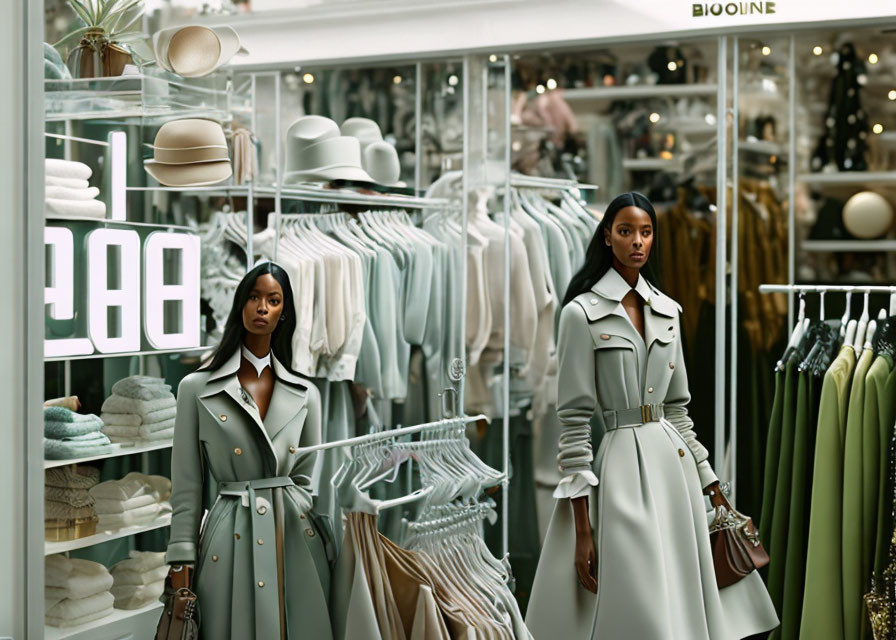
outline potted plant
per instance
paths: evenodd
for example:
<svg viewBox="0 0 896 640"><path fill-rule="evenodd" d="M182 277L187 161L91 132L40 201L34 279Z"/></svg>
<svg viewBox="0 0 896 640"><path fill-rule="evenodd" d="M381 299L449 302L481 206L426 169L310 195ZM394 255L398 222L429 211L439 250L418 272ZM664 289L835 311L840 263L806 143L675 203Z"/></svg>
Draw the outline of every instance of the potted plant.
<svg viewBox="0 0 896 640"><path fill-rule="evenodd" d="M84 78L117 76L121 74L125 65L132 62L131 52L127 46L142 43L144 36L137 25L143 14L143 0L67 0L70 6L84 25L68 34L54 45L61 51L77 42L68 55L68 65L74 77Z"/></svg>

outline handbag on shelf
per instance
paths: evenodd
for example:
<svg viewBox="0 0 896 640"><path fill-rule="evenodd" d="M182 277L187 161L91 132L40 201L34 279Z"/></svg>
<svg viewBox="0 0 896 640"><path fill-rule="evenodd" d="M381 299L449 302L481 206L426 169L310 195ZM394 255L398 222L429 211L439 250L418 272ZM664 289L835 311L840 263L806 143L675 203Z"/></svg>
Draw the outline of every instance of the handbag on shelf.
<svg viewBox="0 0 896 640"><path fill-rule="evenodd" d="M769 556L760 541L758 531L750 518L736 511L719 505L715 510L715 517L709 528L714 567L718 586L721 589L736 583L754 571L769 564Z"/></svg>
<svg viewBox="0 0 896 640"><path fill-rule="evenodd" d="M175 589L171 586L171 577L166 578L166 588L164 596L164 607L156 631L155 640L199 640L199 633L200 619L198 598L192 590L186 587Z"/></svg>

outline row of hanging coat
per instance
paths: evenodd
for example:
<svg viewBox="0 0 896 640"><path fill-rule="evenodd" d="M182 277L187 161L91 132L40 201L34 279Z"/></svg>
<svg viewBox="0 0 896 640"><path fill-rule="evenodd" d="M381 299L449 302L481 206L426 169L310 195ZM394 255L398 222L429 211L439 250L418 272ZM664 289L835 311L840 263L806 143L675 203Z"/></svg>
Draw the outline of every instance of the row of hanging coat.
<svg viewBox="0 0 896 640"><path fill-rule="evenodd" d="M346 461L331 480L345 515L344 535L334 574L331 603L334 637L338 640L420 640L460 638L526 639L530 637L508 585L511 578L508 564L490 555L482 540L481 522L495 515L491 505L478 499L482 490L502 483L504 475L489 467L474 455L465 436L465 419L444 420L421 433L419 441L405 441L403 436L380 432L373 441L349 445ZM378 532L378 514L393 507L415 503L421 508L415 521L404 521L401 533L393 540ZM376 500L367 493L376 483L393 482L406 470L405 464L413 465L418 488L410 493L390 500Z"/></svg>
<svg viewBox="0 0 896 640"><path fill-rule="evenodd" d="M866 292L861 319L850 319L849 297L843 319L825 320L823 293L820 320L805 318L805 299L801 298L799 318L784 353L775 370L775 396L769 424L760 521L761 536L771 559L768 569L768 588L782 622L771 638L814 640L871 640L871 629L862 598L881 579L893 533L892 500L885 488L890 469L889 452L896 421L896 293L887 309L873 315Z"/></svg>

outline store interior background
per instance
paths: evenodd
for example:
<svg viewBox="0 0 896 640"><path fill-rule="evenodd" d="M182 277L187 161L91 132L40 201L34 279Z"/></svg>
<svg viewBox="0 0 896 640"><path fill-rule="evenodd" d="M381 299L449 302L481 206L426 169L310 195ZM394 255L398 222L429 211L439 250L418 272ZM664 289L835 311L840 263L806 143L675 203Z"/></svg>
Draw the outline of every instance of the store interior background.
<svg viewBox="0 0 896 640"><path fill-rule="evenodd" d="M846 235L835 214L851 195L869 189L894 202L896 186L896 23L826 25L678 37L624 38L605 43L530 45L448 54L370 56L306 63L301 37L291 57L255 62L266 9L282 12L288 8L217 1L203 4L147 2L146 33L190 21L246 25L250 56L213 75L157 95L150 81L133 118L65 118L74 107L71 91L49 82L43 87L44 131L101 140L112 130L128 128L130 157L143 157L163 119L149 115L157 101L180 100L191 109L201 99L207 112L233 128L253 125L259 153L258 188L276 184L278 141L297 117L317 113L340 122L354 115L373 119L400 154L402 193L422 196L444 173L468 168L469 192L483 186L490 194L489 211L502 210L507 171L599 186L580 193L596 211L621 191L637 190L651 198L659 214L663 290L681 304L694 425L720 476L733 483L738 508L757 517L761 508L766 433L774 391L773 369L785 346L798 306L797 297L758 294L760 283L892 284L896 279L896 234L862 241ZM557 427L549 393L513 387L509 402L475 406L467 395L466 413L485 411L493 419L468 431L475 448L487 463L501 469L506 435L512 473L507 508L496 495L502 518L485 532L494 554L509 552L521 605L525 607L558 476L555 459ZM114 381L141 370L175 381L198 366L199 354L148 356L140 365L132 358L50 359L37 369L42 388L20 396L50 398L76 392L86 406L99 406ZM867 144L866 168L829 175L813 162L823 137L839 50L854 45L859 99L866 115L860 143ZM200 227L221 211L245 212L246 195L130 191L127 204L127 221ZM112 562L134 547L163 550L166 528L83 551L84 557ZM55 42L72 27L73 13L63 1L45 0L40 29L44 41ZM167 453L106 461L102 478L122 475L133 469L169 474ZM42 154L102 165L96 149L46 137ZM307 11L326 11L321 20L363 20L371 2L308 3ZM264 193L251 203L255 231L266 228L277 201ZM719 188L725 189L725 265L718 267ZM332 205L283 199L282 213L332 211ZM16 347L16 361L42 358L42 335ZM842 293L824 298L825 318L841 317L847 299ZM128 163L128 186L148 185L141 163ZM38 570L41 549L18 560L29 575ZM215 344L216 328L211 321L202 327L203 345ZM18 429L12 443L33 453L35 445ZM819 317L819 296L806 297L806 316ZM20 476L38 484L43 471L22 469ZM888 295L871 296L873 310L887 305ZM28 628L44 629L39 615ZM141 71L150 77L158 71L151 65ZM233 261L247 259L231 247ZM368 426L358 417L358 434Z"/></svg>

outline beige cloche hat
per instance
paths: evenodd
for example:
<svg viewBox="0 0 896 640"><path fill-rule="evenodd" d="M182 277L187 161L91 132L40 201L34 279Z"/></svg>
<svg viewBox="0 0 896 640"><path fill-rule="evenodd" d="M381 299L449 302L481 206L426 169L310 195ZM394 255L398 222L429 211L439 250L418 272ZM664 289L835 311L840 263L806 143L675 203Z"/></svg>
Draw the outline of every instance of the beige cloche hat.
<svg viewBox="0 0 896 640"><path fill-rule="evenodd" d="M183 187L212 185L227 179L232 173L226 138L220 124L211 120L199 119L181 119L167 122L161 126L157 133L153 144L154 158L143 163L146 171L161 184L168 186Z"/></svg>

